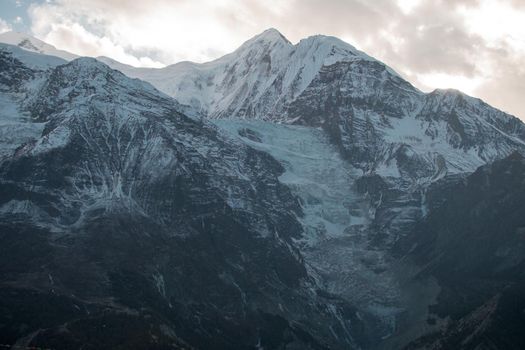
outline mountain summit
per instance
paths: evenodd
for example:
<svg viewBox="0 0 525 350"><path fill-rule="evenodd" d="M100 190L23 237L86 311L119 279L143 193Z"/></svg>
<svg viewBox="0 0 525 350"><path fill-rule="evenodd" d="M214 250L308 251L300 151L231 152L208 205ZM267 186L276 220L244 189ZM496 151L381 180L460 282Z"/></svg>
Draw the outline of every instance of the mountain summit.
<svg viewBox="0 0 525 350"><path fill-rule="evenodd" d="M257 35L245 42L241 47L244 46L248 46L254 43L259 42L278 42L283 41L291 45L291 42L280 32L276 29L274 28L270 28Z"/></svg>

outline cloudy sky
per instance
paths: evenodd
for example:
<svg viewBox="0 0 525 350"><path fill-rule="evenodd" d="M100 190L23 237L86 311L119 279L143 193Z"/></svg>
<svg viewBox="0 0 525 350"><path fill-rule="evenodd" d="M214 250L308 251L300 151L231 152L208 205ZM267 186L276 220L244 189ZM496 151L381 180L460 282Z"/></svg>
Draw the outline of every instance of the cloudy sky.
<svg viewBox="0 0 525 350"><path fill-rule="evenodd" d="M525 120L525 0L185 0L0 0L0 31L13 30L27 32L59 48L82 55L111 57L122 62L138 66L162 66L183 60L208 61L231 51L249 38L270 27L276 28L292 42L314 34L323 34L336 36L390 65L420 89L427 91L437 88L456 88L484 100Z"/></svg>

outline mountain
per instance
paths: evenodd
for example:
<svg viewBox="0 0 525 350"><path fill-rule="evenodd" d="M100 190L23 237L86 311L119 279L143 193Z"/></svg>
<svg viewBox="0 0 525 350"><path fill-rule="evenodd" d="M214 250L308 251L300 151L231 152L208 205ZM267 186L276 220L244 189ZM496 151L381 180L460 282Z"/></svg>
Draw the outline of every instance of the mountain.
<svg viewBox="0 0 525 350"><path fill-rule="evenodd" d="M342 299L325 292L309 274L293 239L301 236L301 226L296 218L301 215L301 207L288 188L277 180L284 168L273 158L224 135L213 125L192 119L179 112L180 104L141 81L131 79L91 58L80 58L54 68L38 70L26 66L7 50L0 50L0 90L3 118L9 118L1 128L6 134L24 130L26 137L14 139L0 162L0 257L0 343L61 349L79 347L95 349L108 348L166 349L171 348L309 348L314 349L359 347L368 341L364 330L365 316Z"/></svg>
<svg viewBox="0 0 525 350"><path fill-rule="evenodd" d="M520 120L456 90L419 91L384 64L336 38L316 35L294 45L273 28L245 42L238 50L209 63L183 62L160 69L134 68L107 58L64 60L6 44L0 45L0 191L0 223L6 244L2 254L3 309L5 327L0 331L4 342L63 348L66 341L98 348L114 340L115 326L137 335L129 339L126 347L265 348L336 348L391 349L449 347L480 334L498 334L496 347L503 347L502 324L520 319L518 313L508 313L514 300L521 306L520 289L504 289L502 285L521 285L521 274L509 283L507 271L497 266L521 264L520 240L502 231L521 227L512 208L521 208L519 160L525 149L525 126ZM64 311L54 318L37 310L39 305L61 305ZM507 212L513 213L501 230L493 224ZM514 334L506 348L520 348L522 337ZM476 339L471 348L489 345ZM476 273L491 270L490 279ZM500 247L496 256L486 247ZM14 312L27 303L26 313ZM96 327L109 324L108 333ZM478 328L484 318L492 323ZM27 320L42 315L28 326Z"/></svg>

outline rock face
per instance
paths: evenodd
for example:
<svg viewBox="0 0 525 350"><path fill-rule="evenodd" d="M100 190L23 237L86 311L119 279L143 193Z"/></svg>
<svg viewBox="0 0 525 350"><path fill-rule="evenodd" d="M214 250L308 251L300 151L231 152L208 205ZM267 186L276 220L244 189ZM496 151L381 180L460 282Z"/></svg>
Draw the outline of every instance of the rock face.
<svg viewBox="0 0 525 350"><path fill-rule="evenodd" d="M283 171L282 166L268 155L226 137L213 126L187 117L179 112L179 104L141 81L133 80L93 59L84 58L43 71L29 68L5 50L0 55L2 98L9 101L20 113L18 123L42 125L41 132L33 132L31 140L22 140L15 150L7 150L0 164L0 260L0 340L2 344L35 345L57 349L76 348L225 348L352 348L366 343L363 324L352 307L341 299L322 291L309 276L292 238L301 236L301 226L295 217L302 215L298 201L277 178Z"/></svg>
<svg viewBox="0 0 525 350"><path fill-rule="evenodd" d="M516 149L524 149L525 128L520 121L493 108L478 100L452 90L421 94L406 82L391 73L378 62L356 62L352 63L339 63L323 68L302 95L291 104L288 110L289 116L297 123L314 126L323 126L345 155L353 164L368 173L377 173L384 176L401 176L420 181L424 179L431 180L449 173L473 171L477 166L509 154Z"/></svg>
<svg viewBox="0 0 525 350"><path fill-rule="evenodd" d="M436 184L429 195L435 207L405 241L413 247L406 258L413 260L420 269L417 274L418 279L434 278L439 282L441 289L436 304L431 306L432 315L427 322L446 322L440 331L416 340L407 349L519 349L525 347L525 341L522 331L525 326L525 276L524 272L525 256L525 181L525 160L522 155L515 153L509 157L480 168L464 181L444 188L442 184Z"/></svg>

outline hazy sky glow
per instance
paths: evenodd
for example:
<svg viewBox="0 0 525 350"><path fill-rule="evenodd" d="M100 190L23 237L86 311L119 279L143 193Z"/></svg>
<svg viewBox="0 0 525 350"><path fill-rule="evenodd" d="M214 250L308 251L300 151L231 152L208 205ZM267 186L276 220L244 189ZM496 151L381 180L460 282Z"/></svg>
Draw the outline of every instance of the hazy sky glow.
<svg viewBox="0 0 525 350"><path fill-rule="evenodd" d="M146 1L126 0L0 0L0 32L11 29L26 31L58 48L82 55L98 56L103 55L136 66L158 67L184 60L207 61L232 51L247 39L270 27L278 28L292 43L313 34L335 35L390 65L420 89L427 91L437 88L455 88L484 99L495 106L525 119L525 21L525 0L236 0L150 0Z"/></svg>

